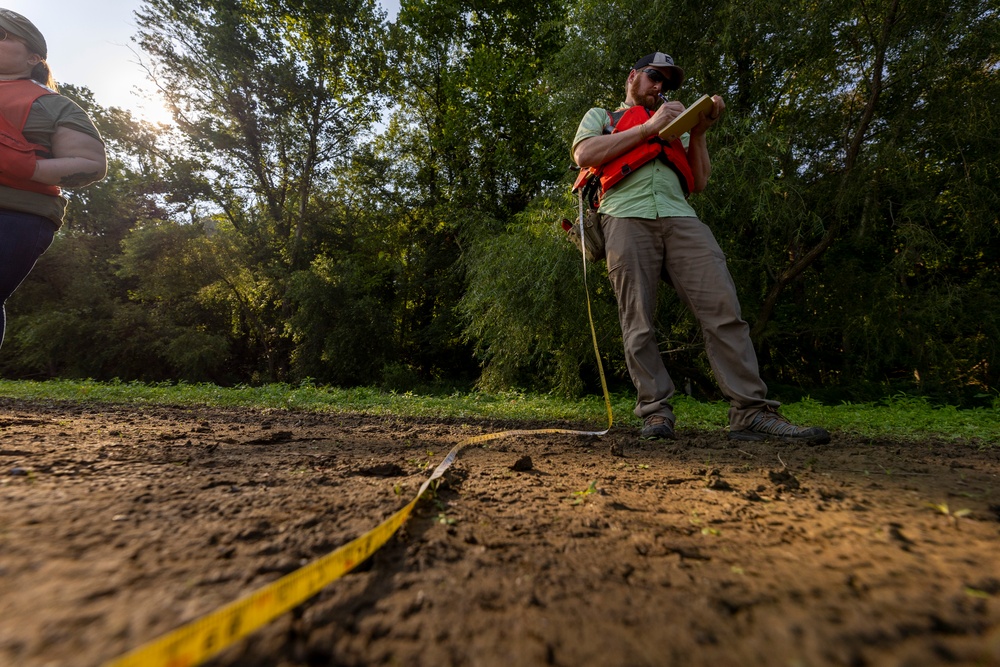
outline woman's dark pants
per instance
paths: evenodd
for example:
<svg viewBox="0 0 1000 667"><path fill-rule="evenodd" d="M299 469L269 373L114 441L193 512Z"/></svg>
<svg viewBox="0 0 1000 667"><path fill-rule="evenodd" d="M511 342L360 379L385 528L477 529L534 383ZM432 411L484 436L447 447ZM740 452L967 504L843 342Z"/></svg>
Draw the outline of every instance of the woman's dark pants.
<svg viewBox="0 0 1000 667"><path fill-rule="evenodd" d="M0 344L2 344L6 321L4 307L6 300L17 288L33 268L37 260L51 244L56 229L51 221L41 216L0 209Z"/></svg>

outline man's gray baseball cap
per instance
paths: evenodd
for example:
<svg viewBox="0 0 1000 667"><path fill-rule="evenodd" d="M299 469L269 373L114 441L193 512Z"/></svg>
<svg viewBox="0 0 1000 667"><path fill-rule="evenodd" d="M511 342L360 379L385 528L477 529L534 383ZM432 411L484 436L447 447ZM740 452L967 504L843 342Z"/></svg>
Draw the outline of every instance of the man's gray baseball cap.
<svg viewBox="0 0 1000 667"><path fill-rule="evenodd" d="M671 90L675 90L679 89L685 77L684 71L675 65L671 56L665 53L657 52L647 55L637 61L632 70L640 70L647 67L654 67L661 70L665 70L669 73L665 87Z"/></svg>

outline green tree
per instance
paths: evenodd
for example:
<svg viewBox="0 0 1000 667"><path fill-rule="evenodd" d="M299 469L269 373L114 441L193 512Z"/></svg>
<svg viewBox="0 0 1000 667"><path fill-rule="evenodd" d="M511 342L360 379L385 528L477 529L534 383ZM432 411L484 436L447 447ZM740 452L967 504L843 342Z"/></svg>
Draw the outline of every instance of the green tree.
<svg viewBox="0 0 1000 667"><path fill-rule="evenodd" d="M600 390L586 299L591 301L599 348L607 368L621 375L624 368L621 338L613 295L602 265L588 264L588 281L585 288L581 254L564 238L565 234L556 222L565 208L566 196L561 193L551 198L538 197L529 209L513 218L507 229L474 245L468 256L469 286L459 306L468 319L467 334L485 365L478 385L488 391L522 387L553 391L573 397L586 390Z"/></svg>
<svg viewBox="0 0 1000 667"><path fill-rule="evenodd" d="M730 97L738 102L715 159L721 167L708 194L709 212L729 234L727 251L740 262L754 320L754 335L771 374L798 385L838 384L855 380L917 379L921 388L957 392L971 381L980 388L996 384L995 318L978 318L964 307L996 291L985 279L997 265L971 259L996 236L995 193L985 186L981 176L995 172L996 125L984 112L998 100L996 2L905 2L889 0L785 7L781 16L767 17L751 39L731 40L747 26L746 16L726 31L723 53L731 55ZM778 43L764 39L774 29ZM927 254L936 256L928 272Z"/></svg>
<svg viewBox="0 0 1000 667"><path fill-rule="evenodd" d="M513 0L467 3L450 0L415 0L403 3L392 36L397 62L401 62L398 107L392 115L381 150L390 165L389 180L394 186L403 272L400 277L403 356L419 373L465 373L472 369L466 324L483 333L475 319L493 316L470 301L462 307L463 320L456 308L472 281L495 279L469 267L482 256L479 246L491 246L512 220L561 175L567 165L564 149L556 138L541 73L560 44L561 3L540 4ZM472 341L474 345L485 351L489 341ZM502 270L521 270L508 263Z"/></svg>
<svg viewBox="0 0 1000 667"><path fill-rule="evenodd" d="M0 366L6 373L255 381L310 378L341 384L385 382L399 388L418 380L480 380L485 387L530 386L576 393L595 381L578 254L561 236L558 220L575 217L568 148L579 120L590 106L614 107L622 100L625 74L637 57L655 50L669 51L689 75L677 98L688 103L704 92L724 95L729 112L708 136L715 166L710 187L692 201L726 250L768 381L782 392L838 388L851 399L892 386L961 398L998 387L1000 313L985 306L1000 297L997 209L1000 30L997 0L846 0L833 4L674 0L533 4L519 0L408 0L391 27L371 0L147 0L138 14L140 43L175 113L176 132L153 129L117 109L100 109L85 90L68 89L93 111L114 155L108 180L71 195L70 215L55 244L10 303L11 325ZM696 324L667 289L658 316L661 343L676 375L707 391L712 385ZM600 343L614 381L625 382L614 303L601 264L588 274Z"/></svg>
<svg viewBox="0 0 1000 667"><path fill-rule="evenodd" d="M237 264L244 279L221 282L217 288L229 291L228 303L235 319L249 327L243 332L250 351L266 359L262 377L272 380L286 378L299 333L294 330L298 273L309 270L326 251L326 244L351 222L338 218L330 208L328 193L343 185L340 175L356 146L378 119L378 101L386 70L382 41L384 15L373 0L264 0L148 0L137 13L138 43L152 59L152 71L165 95L183 139L181 153L200 165L199 172L212 184L205 197L220 220L219 233L239 236L230 245L246 254Z"/></svg>
<svg viewBox="0 0 1000 667"><path fill-rule="evenodd" d="M566 45L548 74L570 85L555 89L566 144L587 107L616 105L626 69L640 55L655 50L669 51L689 75L679 99L690 101L702 93L721 93L727 100L727 117L709 136L715 170L708 190L694 204L715 230L729 258L767 375L794 386L813 387L920 378L922 390L980 390L997 384L997 319L966 308L996 294L996 193L987 186L996 173L996 124L986 111L997 103L998 11L996 0L912 1L896 0L794 3L597 2L572 7ZM676 319L675 301L667 294L662 306L662 338L696 339L697 331L691 318Z"/></svg>
<svg viewBox="0 0 1000 667"><path fill-rule="evenodd" d="M170 210L181 210L179 183L172 181L161 155L167 151L164 134L120 109L99 107L88 90L64 84L60 91L88 109L109 148L109 173L106 179L83 190L66 191L69 201L66 219L52 245L10 303L13 324L0 363L5 373L16 376L169 379L183 370L162 353L168 341L181 332L175 322L165 329L160 319L130 298L130 285L115 272L121 244L135 228L170 215Z"/></svg>

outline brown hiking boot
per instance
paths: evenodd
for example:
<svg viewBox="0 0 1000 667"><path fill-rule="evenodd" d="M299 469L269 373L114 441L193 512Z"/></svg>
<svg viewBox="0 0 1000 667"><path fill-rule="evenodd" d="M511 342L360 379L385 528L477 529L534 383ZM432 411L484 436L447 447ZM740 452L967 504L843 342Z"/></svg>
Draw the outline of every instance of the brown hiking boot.
<svg viewBox="0 0 1000 667"><path fill-rule="evenodd" d="M643 427L641 431L640 438L644 440L672 440L676 438L672 424L663 415L652 415L645 418Z"/></svg>
<svg viewBox="0 0 1000 667"><path fill-rule="evenodd" d="M760 441L768 439L775 439L792 442L804 442L808 444L827 444L831 439L828 431L820 427L800 427L793 424L772 408L765 408L756 414L748 428L740 430L730 430L728 437L730 440L749 441Z"/></svg>

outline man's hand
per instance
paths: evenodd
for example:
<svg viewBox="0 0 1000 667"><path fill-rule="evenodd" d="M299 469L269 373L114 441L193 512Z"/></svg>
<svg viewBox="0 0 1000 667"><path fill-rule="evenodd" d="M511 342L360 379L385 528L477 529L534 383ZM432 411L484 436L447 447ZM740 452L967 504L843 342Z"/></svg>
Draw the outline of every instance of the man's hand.
<svg viewBox="0 0 1000 667"><path fill-rule="evenodd" d="M685 106L680 101L666 101L659 107L653 115L645 124L649 129L649 136L657 135L685 110Z"/></svg>
<svg viewBox="0 0 1000 667"><path fill-rule="evenodd" d="M663 103L648 120L623 132L618 132L589 138L580 142L574 150L573 156L578 166L586 168L596 168L650 138L658 135L660 131L685 110L684 104L676 101L669 101Z"/></svg>
<svg viewBox="0 0 1000 667"><path fill-rule="evenodd" d="M722 96L714 95L712 98L713 106L710 112L700 114L699 122L691 129L691 136L702 135L713 125L719 120L725 109L725 104Z"/></svg>

